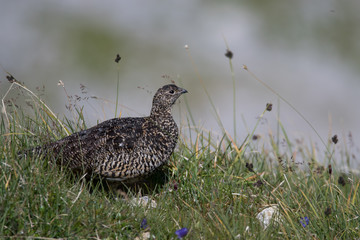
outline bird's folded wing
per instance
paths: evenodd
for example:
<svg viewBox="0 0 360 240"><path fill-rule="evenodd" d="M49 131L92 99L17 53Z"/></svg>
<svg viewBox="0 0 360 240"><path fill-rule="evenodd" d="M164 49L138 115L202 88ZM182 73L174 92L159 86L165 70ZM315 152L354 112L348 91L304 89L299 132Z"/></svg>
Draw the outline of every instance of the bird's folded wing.
<svg viewBox="0 0 360 240"><path fill-rule="evenodd" d="M135 145L138 139L142 137L144 132L142 127L144 122L144 118L125 118L121 119L112 119L104 122L94 127L76 133L54 143L54 148L55 152L62 152L62 155L66 158L94 158L93 154L98 155L109 151L113 154L126 149L131 150Z"/></svg>

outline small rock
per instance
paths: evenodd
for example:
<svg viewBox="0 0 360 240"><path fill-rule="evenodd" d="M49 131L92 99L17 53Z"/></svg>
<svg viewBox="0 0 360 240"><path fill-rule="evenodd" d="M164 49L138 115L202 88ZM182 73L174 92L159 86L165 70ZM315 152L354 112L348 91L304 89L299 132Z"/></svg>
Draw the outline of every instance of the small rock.
<svg viewBox="0 0 360 240"><path fill-rule="evenodd" d="M141 206L145 207L150 206L150 208L156 208L157 206L157 202L156 204L155 200L150 199L148 196L144 196L142 197L134 198L130 200L130 203L134 206Z"/></svg>
<svg viewBox="0 0 360 240"><path fill-rule="evenodd" d="M150 239L150 232L146 231L147 232L143 232L138 236L133 240L145 240Z"/></svg>
<svg viewBox="0 0 360 240"><path fill-rule="evenodd" d="M269 207L268 207L259 212L256 217L260 222L264 229L266 229L269 225L271 222L272 218L274 218L273 221L278 222L282 221L281 220L279 211L277 205Z"/></svg>

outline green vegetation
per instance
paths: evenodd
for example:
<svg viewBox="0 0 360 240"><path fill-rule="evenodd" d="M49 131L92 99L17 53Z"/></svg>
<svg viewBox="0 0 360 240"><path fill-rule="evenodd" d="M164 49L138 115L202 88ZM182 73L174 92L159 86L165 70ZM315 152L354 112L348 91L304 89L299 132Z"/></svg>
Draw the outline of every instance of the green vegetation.
<svg viewBox="0 0 360 240"><path fill-rule="evenodd" d="M359 176L350 172L340 172L338 165L349 164L351 157L351 150L345 141L338 141L334 138L328 140L325 153L319 152L316 147L299 142L291 142L286 133L284 126L279 123L284 141L280 145L274 136L270 134L254 135L256 128L251 131L248 138L239 145L226 131L220 141L216 141L212 135L193 126L191 120L181 125L181 135L178 146L169 164L169 182L162 186L159 191L153 193L148 197L156 202L157 207L138 205L132 201L115 197L107 192L100 183L90 183L78 176L73 176L64 168L54 165L47 156L41 157L18 157L18 151L60 138L86 127L81 108L72 108L74 119L60 119L33 93L20 83L9 77L12 82L11 91L15 91L28 100L29 107L27 113L4 95L0 127L0 238L50 239L55 238L102 239L146 239L145 234L150 233L150 239L177 239L176 231L184 227L190 230L184 239L360 239L360 211ZM264 209L272 206L278 211L266 230L256 216ZM129 198L136 197L136 193L129 192ZM192 119L190 108L187 115ZM265 108L263 115L267 113ZM147 223L145 228L144 219Z"/></svg>

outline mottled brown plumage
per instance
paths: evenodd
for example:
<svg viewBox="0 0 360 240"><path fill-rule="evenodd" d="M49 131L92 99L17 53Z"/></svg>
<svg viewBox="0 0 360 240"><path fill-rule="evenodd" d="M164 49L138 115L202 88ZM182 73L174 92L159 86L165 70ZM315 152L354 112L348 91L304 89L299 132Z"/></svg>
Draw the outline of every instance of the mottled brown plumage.
<svg viewBox="0 0 360 240"><path fill-rule="evenodd" d="M154 97L150 116L146 117L140 117L116 118L105 121L91 128L76 133L57 141L36 149L40 152L52 154L57 160L57 162L75 171L84 171L90 174L99 175L109 180L116 180L126 182L132 182L149 174L167 162L175 147L178 139L178 128L171 114L171 108L180 95L187 92L185 89L180 88L173 84L169 84L164 86L157 91Z"/></svg>

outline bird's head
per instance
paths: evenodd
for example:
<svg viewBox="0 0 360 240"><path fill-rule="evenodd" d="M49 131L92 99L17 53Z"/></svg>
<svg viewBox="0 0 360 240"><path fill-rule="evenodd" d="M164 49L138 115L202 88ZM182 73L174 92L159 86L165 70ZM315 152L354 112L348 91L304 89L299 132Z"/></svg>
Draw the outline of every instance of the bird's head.
<svg viewBox="0 0 360 240"><path fill-rule="evenodd" d="M151 115L162 112L169 112L171 108L171 107L182 94L187 93L187 90L184 89L177 86L173 84L169 84L164 86L157 90L156 94L154 95L152 108L151 113Z"/></svg>

